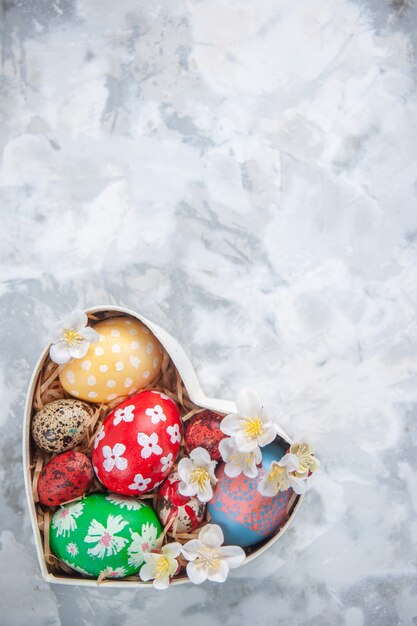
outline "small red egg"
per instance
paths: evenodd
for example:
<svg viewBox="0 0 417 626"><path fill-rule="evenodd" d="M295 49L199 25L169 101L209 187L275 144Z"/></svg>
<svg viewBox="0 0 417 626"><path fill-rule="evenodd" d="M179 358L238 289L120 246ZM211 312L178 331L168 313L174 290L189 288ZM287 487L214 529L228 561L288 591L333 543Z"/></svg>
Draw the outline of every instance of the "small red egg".
<svg viewBox="0 0 417 626"><path fill-rule="evenodd" d="M205 504L199 501L197 497L184 496L178 492L178 488L181 481L177 471L173 471L159 488L156 509L159 518L165 527L173 518L177 519L177 524L176 528L177 532L189 532L197 528L203 520L206 508ZM172 525L169 529L173 529Z"/></svg>
<svg viewBox="0 0 417 626"><path fill-rule="evenodd" d="M99 479L109 490L122 495L137 496L157 488L170 472L179 452L182 438L182 424L178 407L168 396L158 391L151 390L142 392L130 397L115 408L106 419L101 430L95 438L92 457L94 469Z"/></svg>
<svg viewBox="0 0 417 626"><path fill-rule="evenodd" d="M90 459L85 454L74 451L68 451L54 457L43 469L39 478L37 487L39 500L41 504L48 506L57 506L65 502L72 500L85 494L94 475Z"/></svg>
<svg viewBox="0 0 417 626"><path fill-rule="evenodd" d="M220 429L220 424L224 416L209 410L206 410L194 416L186 422L185 441L186 450L188 454L194 449L198 447L202 447L208 451L212 460L220 461L221 457L218 446L220 442L226 435Z"/></svg>

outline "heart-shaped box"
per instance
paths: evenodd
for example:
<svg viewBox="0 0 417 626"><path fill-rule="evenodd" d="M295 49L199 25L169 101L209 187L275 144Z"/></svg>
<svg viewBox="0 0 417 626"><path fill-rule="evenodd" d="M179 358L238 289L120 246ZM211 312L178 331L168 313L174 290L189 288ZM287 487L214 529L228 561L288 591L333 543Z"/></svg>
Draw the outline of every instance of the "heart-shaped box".
<svg viewBox="0 0 417 626"><path fill-rule="evenodd" d="M32 486L34 468L33 457L33 446L31 442L31 421L34 410L34 399L37 382L42 368L49 356L49 346L47 346L40 357L35 367L29 386L25 407L23 434L23 463L26 494L39 563L44 580L51 583L87 586L97 586L97 580L78 577L67 575L57 575L52 572L45 559L43 540L42 534L39 527ZM204 394L191 361L182 347L170 334L158 325L139 314L131 310L121 307L109 305L104 305L89 308L86 313L90 315L103 314L128 315L136 318L149 328L165 349L178 371L190 398L199 407L225 414L236 412L236 406L234 402L222 399L210 398ZM302 495L296 497L286 523L269 539L262 542L248 554L245 563L251 561L259 556L274 544L288 528L294 519L303 499ZM120 588L149 587L149 584L136 580L105 580L105 586ZM277 426L277 437L289 445L293 442L285 431ZM187 576L174 578L171 584L175 585L189 582Z"/></svg>

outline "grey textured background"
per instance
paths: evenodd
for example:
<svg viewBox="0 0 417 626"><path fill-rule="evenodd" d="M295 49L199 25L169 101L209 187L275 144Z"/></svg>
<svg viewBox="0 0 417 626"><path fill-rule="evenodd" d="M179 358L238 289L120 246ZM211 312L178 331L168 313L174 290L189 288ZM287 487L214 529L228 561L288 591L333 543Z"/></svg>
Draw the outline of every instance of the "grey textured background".
<svg viewBox="0 0 417 626"><path fill-rule="evenodd" d="M10 626L148 624L218 625L389 626L417 624L416 359L417 258L416 163L417 110L415 48L417 17L414 1L388 0L357 1L195 0L184 1L100 0L5 0L1 3L0 180L1 250L0 450L1 582L3 596L0 623ZM207 394L231 399L239 387L253 386L269 405L279 421L293 436L306 435L314 442L323 463L294 526L266 555L235 572L225 585L183 586L163 593L51 587L40 579L24 496L20 449L24 397L30 374L55 320L73 308L109 302L132 307L167 328L189 351Z"/></svg>

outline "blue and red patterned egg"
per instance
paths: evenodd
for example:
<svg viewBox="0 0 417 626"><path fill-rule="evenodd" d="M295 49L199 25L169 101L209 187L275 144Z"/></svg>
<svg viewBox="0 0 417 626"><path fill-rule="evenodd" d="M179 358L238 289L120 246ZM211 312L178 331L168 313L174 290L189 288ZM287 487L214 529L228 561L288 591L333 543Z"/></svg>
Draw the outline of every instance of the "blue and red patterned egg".
<svg viewBox="0 0 417 626"><path fill-rule="evenodd" d="M119 405L108 415L94 441L92 458L94 469L100 481L110 490L118 494L136 496L149 492L158 487L170 472L179 452L182 438L182 426L179 410L175 402L159 391L152 390L142 392L127 399Z"/></svg>
<svg viewBox="0 0 417 626"><path fill-rule="evenodd" d="M286 451L274 442L262 448L263 461L258 470L258 476L253 479L249 478L242 474L234 478L229 478L224 472L224 464L220 465L216 473L218 479L213 498L208 504L208 511L211 517L211 522L220 525L223 531L226 544L237 545L244 547L252 546L272 536L286 521L288 517L288 505L294 493L292 489L282 492L271 498L261 495L257 489L259 483L269 470L272 461L279 461Z"/></svg>
<svg viewBox="0 0 417 626"><path fill-rule="evenodd" d="M189 532L197 528L203 520L206 508L205 504L199 501L197 497L184 496L180 494L178 488L181 481L177 471L173 471L159 488L156 510L159 518L164 526L170 525L170 530L175 530L180 533ZM177 520L176 522L171 520Z"/></svg>

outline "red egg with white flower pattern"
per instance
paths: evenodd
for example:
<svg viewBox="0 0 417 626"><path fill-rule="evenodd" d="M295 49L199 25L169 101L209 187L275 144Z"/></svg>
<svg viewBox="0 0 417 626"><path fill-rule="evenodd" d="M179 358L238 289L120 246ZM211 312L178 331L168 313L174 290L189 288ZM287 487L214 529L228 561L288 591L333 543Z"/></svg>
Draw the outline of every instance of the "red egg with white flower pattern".
<svg viewBox="0 0 417 626"><path fill-rule="evenodd" d="M108 415L94 441L92 459L95 472L98 478L110 491L124 495L137 496L153 490L158 487L170 472L180 450L182 435L182 426L179 410L175 402L161 392L152 390L139 393L129 398L119 405Z"/></svg>

